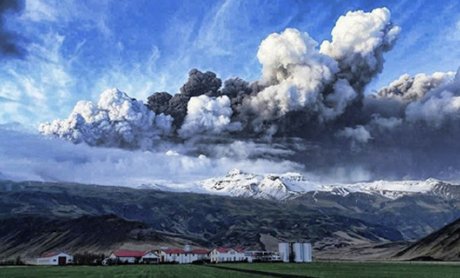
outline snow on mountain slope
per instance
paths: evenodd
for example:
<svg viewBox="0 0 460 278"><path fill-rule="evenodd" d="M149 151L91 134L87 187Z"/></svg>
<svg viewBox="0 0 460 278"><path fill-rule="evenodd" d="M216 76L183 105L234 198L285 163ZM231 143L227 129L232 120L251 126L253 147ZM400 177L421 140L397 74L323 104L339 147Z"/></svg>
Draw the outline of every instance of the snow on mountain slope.
<svg viewBox="0 0 460 278"><path fill-rule="evenodd" d="M426 180L414 180L392 181L379 180L377 181L356 183L352 184L347 184L331 185L323 186L323 191L333 191L340 192L340 195L344 196L352 192L361 192L371 194L376 194L384 196L388 198L395 199L400 197L406 195L417 193L427 193L434 189L435 186L442 182L431 178ZM337 190L342 187L341 191Z"/></svg>
<svg viewBox="0 0 460 278"><path fill-rule="evenodd" d="M295 173L289 173L278 175L269 174L264 176L247 173L237 169L232 169L225 177L213 178L202 181L201 184L210 194L223 194L232 196L251 197L267 199L274 199L281 200L306 192L313 191L318 189L317 185L306 180L301 174Z"/></svg>
<svg viewBox="0 0 460 278"><path fill-rule="evenodd" d="M363 182L351 184L322 184L309 181L299 173L289 173L278 175L273 174L263 175L259 175L245 172L237 169L233 169L224 176L220 177L212 178L193 183L183 184L169 184L165 182L157 183L150 185L144 185L140 187L167 191L174 191L203 193L255 198L281 200L292 198L308 192L328 192L334 195L345 196L351 193L356 192L383 196L390 199L396 199L403 196L419 193L423 193L435 195L445 198L451 198L460 197L460 186L450 184L434 179L421 180L387 181L381 180L370 182Z"/></svg>
<svg viewBox="0 0 460 278"><path fill-rule="evenodd" d="M241 171L237 169L232 169L227 175L223 177L207 179L201 183L202 187L206 190L212 193L217 193L226 195L247 197L251 197L255 195L259 192L257 186L263 178L262 176L246 173Z"/></svg>

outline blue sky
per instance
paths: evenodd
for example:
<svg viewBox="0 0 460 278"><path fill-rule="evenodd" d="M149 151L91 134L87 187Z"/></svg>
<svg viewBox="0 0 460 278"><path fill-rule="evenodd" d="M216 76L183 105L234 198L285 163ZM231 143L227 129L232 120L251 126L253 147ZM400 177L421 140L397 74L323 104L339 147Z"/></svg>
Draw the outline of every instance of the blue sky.
<svg viewBox="0 0 460 278"><path fill-rule="evenodd" d="M40 122L66 117L78 100L97 100L99 93L106 88L117 87L134 97L144 99L155 91L177 92L191 68L214 71L223 79L236 76L249 80L257 80L260 75L260 66L256 58L259 43L268 35L292 27L307 32L319 42L330 38L330 32L339 16L350 10L361 9L367 11L384 6L391 10L393 22L402 28L399 40L393 50L385 56L387 61L383 73L369 86L368 91L376 90L404 73L416 74L420 72L455 71L460 65L460 3L456 1L316 1L285 0L275 1L238 0L216 1L181 0L155 1L142 0L124 1L57 1L29 0L21 13L7 15L5 28L22 36L27 54L23 59L13 58L0 60L0 123L18 122L26 126L34 127Z"/></svg>

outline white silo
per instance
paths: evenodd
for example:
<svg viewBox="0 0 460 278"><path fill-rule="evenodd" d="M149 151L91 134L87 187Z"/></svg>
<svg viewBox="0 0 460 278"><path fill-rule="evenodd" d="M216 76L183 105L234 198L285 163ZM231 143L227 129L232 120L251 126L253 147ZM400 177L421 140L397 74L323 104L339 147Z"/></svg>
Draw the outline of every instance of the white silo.
<svg viewBox="0 0 460 278"><path fill-rule="evenodd" d="M306 262L312 262L312 247L311 243L303 243L303 261Z"/></svg>
<svg viewBox="0 0 460 278"><path fill-rule="evenodd" d="M279 249L279 253L280 257L283 262L289 262L290 250L289 243L283 242L282 242L278 244Z"/></svg>
<svg viewBox="0 0 460 278"><path fill-rule="evenodd" d="M294 262L302 262L304 261L303 257L304 255L303 248L303 244L298 242L297 242L293 244L294 260Z"/></svg>

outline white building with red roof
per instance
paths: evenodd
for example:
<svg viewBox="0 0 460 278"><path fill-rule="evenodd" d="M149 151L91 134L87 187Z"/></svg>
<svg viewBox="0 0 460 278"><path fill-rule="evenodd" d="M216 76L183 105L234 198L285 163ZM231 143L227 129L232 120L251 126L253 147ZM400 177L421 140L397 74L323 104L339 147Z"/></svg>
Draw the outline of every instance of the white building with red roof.
<svg viewBox="0 0 460 278"><path fill-rule="evenodd" d="M113 252L111 254L108 258L108 260L112 260L112 262L127 263L174 263L185 264L190 263L201 260L207 260L208 258L209 250L205 249L192 249L187 245L184 249L178 248L166 248L158 250L150 251L142 251L121 249Z"/></svg>
<svg viewBox="0 0 460 278"><path fill-rule="evenodd" d="M39 265L61 265L72 264L73 262L73 256L67 253L59 251L55 252L48 252L41 254L41 256L36 260L36 264Z"/></svg>
<svg viewBox="0 0 460 278"><path fill-rule="evenodd" d="M192 263L196 261L208 259L209 250L205 249L191 249L187 248L183 249L177 248L168 248L159 250L160 262L165 263L174 263L185 264Z"/></svg>
<svg viewBox="0 0 460 278"><path fill-rule="evenodd" d="M141 263L149 264L154 263L159 263L160 259L160 258L157 251L146 251L140 260Z"/></svg>
<svg viewBox="0 0 460 278"><path fill-rule="evenodd" d="M114 251L109 257L110 259L115 260L122 263L132 263L139 262L139 261L144 254L145 253L144 251L132 250L122 249L121 249Z"/></svg>
<svg viewBox="0 0 460 278"><path fill-rule="evenodd" d="M209 255L210 260L212 263L231 262L241 262L247 260L247 258L243 249L243 248L236 247L238 248L218 247L213 249L212 249Z"/></svg>

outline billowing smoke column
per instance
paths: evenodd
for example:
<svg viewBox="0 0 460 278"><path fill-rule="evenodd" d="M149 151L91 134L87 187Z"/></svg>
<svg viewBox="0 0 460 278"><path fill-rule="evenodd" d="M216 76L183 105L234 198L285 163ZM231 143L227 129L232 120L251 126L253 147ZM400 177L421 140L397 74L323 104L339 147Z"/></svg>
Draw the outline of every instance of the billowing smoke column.
<svg viewBox="0 0 460 278"><path fill-rule="evenodd" d="M350 12L339 18L332 32L332 42L324 41L319 48L318 43L307 34L295 29L287 29L283 32L271 34L261 42L257 55L258 59L262 65L262 79L251 84L239 78L226 80L222 89L222 81L212 72L202 72L196 69L190 70L188 80L180 89L180 93L173 95L166 92L155 93L147 99L147 107L157 115L170 115L173 120L173 133L183 138L189 138L200 135L218 135L222 133L230 133L236 136L252 137L286 135L295 135L296 130L290 127L332 124L349 110L361 105L364 87L383 67L383 53L391 48L400 29L392 25L389 12L385 7L368 13L360 11ZM46 133L68 138L73 127L77 128L77 135L69 137L75 142L84 141L93 144L106 144L102 138L94 139L93 132L83 132L79 124L67 125L64 133L61 128L48 128ZM112 140L109 145L119 142L124 145L130 140ZM106 125L110 127L118 127L119 123ZM348 121L343 124L356 124ZM132 132L130 136L137 137ZM295 121L295 125L288 124Z"/></svg>
<svg viewBox="0 0 460 278"><path fill-rule="evenodd" d="M215 98L211 98L205 95L203 95L196 97L192 97L188 103L187 110L188 112L184 123L178 132L181 137L191 137L198 133L202 133L219 134L225 131L236 131L240 129L240 123L236 122L231 123L232 110L230 104L230 100L226 95Z"/></svg>
<svg viewBox="0 0 460 278"><path fill-rule="evenodd" d="M288 29L280 34L272 34L261 43L258 54L259 60L263 66L263 82L270 85L247 100L246 105L257 117L253 122L256 128L260 130L260 123L269 120L274 120L294 111L304 110L299 121L305 121L305 125L311 125L311 119L322 122L333 120L345 113L348 106L356 108L356 104L362 97L364 88L383 68L383 53L391 49L400 30L391 23L389 9L381 8L368 13L360 11L348 13L344 16L340 17L332 31L332 42L324 41L319 50L316 42L306 34L294 29Z"/></svg>
<svg viewBox="0 0 460 278"><path fill-rule="evenodd" d="M192 69L189 73L189 79L180 89L180 93L173 96L166 92L156 93L150 96L147 104L150 109L156 113L164 113L172 116L174 120L174 126L178 129L180 128L187 114L187 108L190 98L199 96L201 95L214 96L218 95L218 91L222 83L220 79L216 77L216 74L212 72L207 72L203 73L196 69Z"/></svg>
<svg viewBox="0 0 460 278"><path fill-rule="evenodd" d="M111 89L103 92L97 104L86 101L81 101L77 103L68 119L62 120L58 120L40 125L39 129L41 133L55 135L69 140L76 143L84 142L90 145L99 145L113 147L138 148L146 148L151 147L154 139L158 139L160 135L169 135L171 128L172 120L171 116L166 116L162 114L157 115L146 107L142 102L132 99L122 92L117 89Z"/></svg>
<svg viewBox="0 0 460 278"><path fill-rule="evenodd" d="M331 85L334 80L335 74L338 70L336 61L327 56L320 54L317 48L317 43L306 34L294 29L286 29L282 34L272 34L261 43L257 56L263 67L263 78L261 83L268 85L263 90L243 101L243 107L257 117L254 121L256 131L259 127L257 125L264 121L271 121L279 118L285 115L289 112L299 110L304 108L320 113L323 108L323 96L322 94L327 86Z"/></svg>
<svg viewBox="0 0 460 278"><path fill-rule="evenodd" d="M400 31L399 27L393 25L390 20L391 15L389 10L385 8L380 8L367 13L361 11L349 12L344 16L340 17L332 31L332 42L324 41L321 45L320 52L331 57L336 60L339 64L340 71L337 76L346 79L357 90L361 90L374 78L376 74L382 71L384 62L383 53L391 49Z"/></svg>
<svg viewBox="0 0 460 278"><path fill-rule="evenodd" d="M452 156L453 151L460 151L460 145L457 141L460 135L460 74L451 72L410 76L406 74L376 93L365 93L366 85L383 70L384 53L392 49L400 32L400 28L392 24L389 9L379 8L369 12L357 11L348 13L338 19L331 33L332 39L319 44L306 33L289 28L282 32L271 34L261 42L257 57L262 66L261 80L251 83L239 78L233 78L222 82L214 72L202 72L196 69L190 70L188 80L174 96L164 91L149 96L146 106L118 91L104 92L98 105L85 102L77 104L69 119L40 126L42 132L93 145L128 147L139 147L152 144L154 138L169 136L181 141L203 138L207 140L190 140L197 144L205 145L201 151L209 156L215 155L211 149L209 138L215 138L215 144L227 138L234 140L273 140L288 149L294 144L298 150L310 151L301 156L292 151L294 160L321 167L342 161L357 163L364 161L366 165L384 171L385 165L402 169L413 167L413 171L421 172L430 167L424 158L428 157L440 159L437 171L460 163L460 159ZM106 105L104 100L109 94L116 105ZM286 143L288 138L300 138L303 142Z"/></svg>

